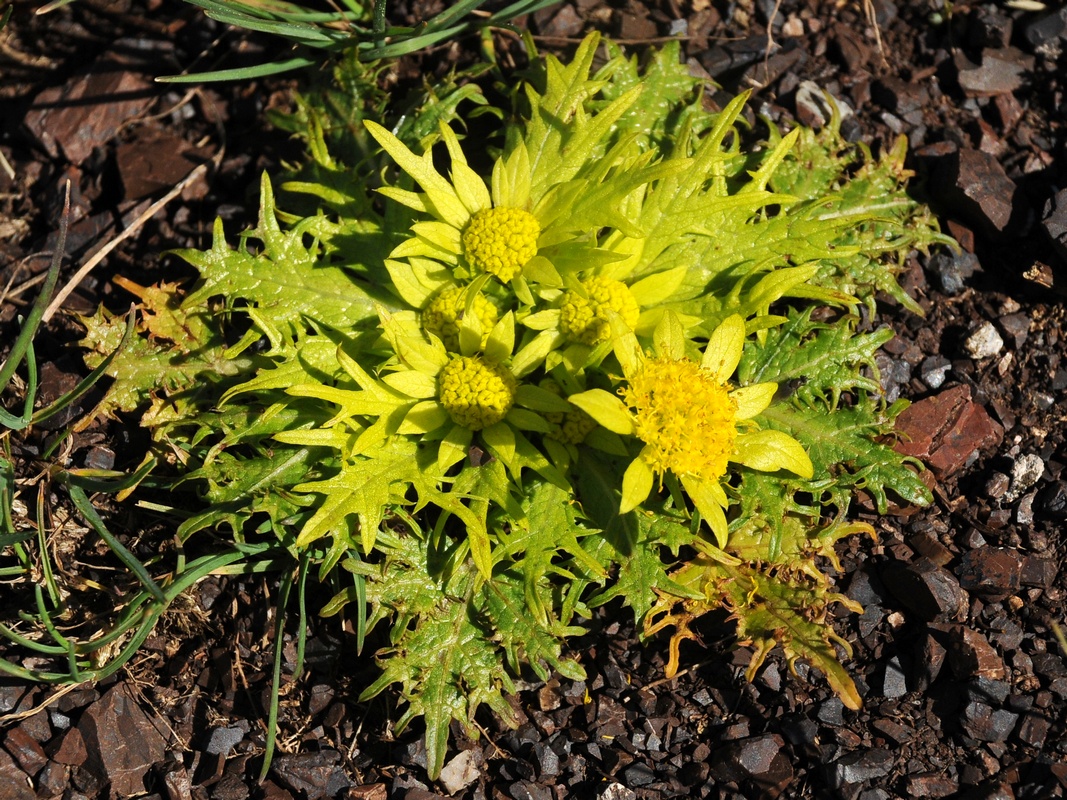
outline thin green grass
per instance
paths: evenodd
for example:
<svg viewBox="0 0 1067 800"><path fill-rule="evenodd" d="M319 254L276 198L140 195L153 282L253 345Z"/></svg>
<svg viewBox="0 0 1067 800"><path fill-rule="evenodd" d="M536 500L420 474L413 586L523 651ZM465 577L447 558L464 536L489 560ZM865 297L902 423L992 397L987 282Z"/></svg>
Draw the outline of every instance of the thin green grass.
<svg viewBox="0 0 1067 800"><path fill-rule="evenodd" d="M517 0L492 13L478 11L486 0L462 0L414 26L393 26L388 23L388 2L381 0L366 2L343 0L343 9L326 12L279 0L185 0L201 9L212 19L236 27L281 37L292 43L292 51L279 53L276 59L259 64L197 73L162 77L156 80L171 83L195 83L229 80L245 80L294 70L323 63L329 55L355 49L361 61L372 61L399 57L442 44L480 30L507 25L514 19L554 4L559 0ZM69 5L74 0L54 0L39 8L37 14L44 14Z"/></svg>

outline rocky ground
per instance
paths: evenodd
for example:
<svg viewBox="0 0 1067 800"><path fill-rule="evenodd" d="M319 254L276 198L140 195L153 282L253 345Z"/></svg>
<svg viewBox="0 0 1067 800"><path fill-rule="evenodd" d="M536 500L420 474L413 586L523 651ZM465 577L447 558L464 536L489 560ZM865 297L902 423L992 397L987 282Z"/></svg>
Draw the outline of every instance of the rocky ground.
<svg viewBox="0 0 1067 800"><path fill-rule="evenodd" d="M664 681L665 640L639 644L627 615L609 607L576 643L590 680L526 684L514 703L523 724L512 732L486 714L478 742L463 738L438 783L428 782L419 729L391 735L391 701L353 702L374 667L349 657L345 631L313 623L308 674L283 688L279 753L265 782L257 783L270 672L270 582L206 579L116 680L62 691L0 679L0 798L148 797L157 800L479 799L646 798L1050 798L1067 796L1067 666L1052 626L1065 626L1067 485L1067 377L1064 291L1067 286L1066 11L1031 3L875 3L871 8L813 0L613 2L574 0L525 20L543 48L564 51L593 26L636 48L680 35L689 63L730 92L754 88L753 110L779 122L822 123L824 90L853 110L842 128L851 139L879 149L901 132L909 138L916 191L927 198L963 249L911 258L905 285L927 313L919 318L885 300L881 310L899 334L882 355L886 393L916 401L901 422L909 451L926 461L937 502L929 509L897 508L889 517L858 509L880 537L842 543L840 586L867 611L839 619L838 630L855 648L848 666L864 698L864 710L852 713L799 663L796 677L773 655L751 685L742 678L748 651L733 648L728 619L705 620L702 645L684 650L687 671ZM185 268L158 253L179 246L205 247L216 213L235 226L253 222L259 173L298 156L299 148L265 122L265 110L288 104L292 79L176 89L152 83L152 77L267 57L275 43L230 32L175 1L79 2L44 18L20 2L0 40L0 288L0 354L5 349L45 270L66 178L73 183L70 261L82 265L201 164L208 164L163 208L114 249L66 301L65 310L122 309L132 299L112 279L118 274L141 284L191 277ZM39 339L47 400L86 372L71 344L80 334L75 316L59 312ZM80 433L69 456L75 463L129 467L140 460L135 432L116 424ZM408 70L443 70L475 43L462 42L427 53ZM397 19L427 10L416 3L390 6Z"/></svg>

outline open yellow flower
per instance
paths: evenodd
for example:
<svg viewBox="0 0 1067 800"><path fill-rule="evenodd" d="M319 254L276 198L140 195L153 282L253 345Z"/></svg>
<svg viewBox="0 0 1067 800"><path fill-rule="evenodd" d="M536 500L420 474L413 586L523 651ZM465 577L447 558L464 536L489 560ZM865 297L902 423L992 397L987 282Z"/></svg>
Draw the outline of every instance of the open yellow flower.
<svg viewBox="0 0 1067 800"><path fill-rule="evenodd" d="M382 126L367 120L367 129L398 165L419 184L422 194L388 186L378 190L384 195L434 219L416 222L411 228L413 236L393 250L389 266L392 276L406 272L397 283L398 290L434 290L450 280L464 280L490 275L506 285L522 277L525 272L538 272L538 249L553 235L545 230L552 222L543 217L532 199L529 156L522 142L494 165L490 186L469 166L455 133L444 123L439 128L451 160L451 180L440 174L434 166L430 149L420 158ZM551 266L541 263L539 268L553 273ZM437 265L445 265L451 275L444 274ZM407 258L407 265L394 259Z"/></svg>
<svg viewBox="0 0 1067 800"><path fill-rule="evenodd" d="M800 443L784 432L759 428L754 418L769 406L778 385L771 382L733 388L729 382L741 358L745 335L745 322L738 314L726 318L710 336L699 364L685 357L685 340L680 321L668 313L655 331L656 357L647 356L627 326L614 319L617 336L613 347L627 380L618 396L598 388L569 396L568 400L610 431L639 438L645 445L624 473L620 513L631 511L647 499L657 478L669 471L675 475L716 536L719 546L725 548L729 536L725 511L730 503L722 484L731 461L759 471L788 470L804 478L812 478L814 467Z"/></svg>
<svg viewBox="0 0 1067 800"><path fill-rule="evenodd" d="M416 315L410 311L391 313L379 307L383 337L395 354L383 365L380 378L373 376L352 359L341 355L341 365L360 388L349 389L319 384L300 384L286 389L290 395L319 398L341 407L327 427L343 422L357 433L347 450L348 457L371 453L390 436L416 436L422 443L438 442L436 469L441 476L467 455L474 437L518 479L523 468L530 468L549 481L568 489L566 479L528 439L526 433L548 434L559 427L545 419L546 414L572 414L576 410L563 396L522 381L511 365L515 336L514 315L509 312L495 324L480 352L465 347L461 353L449 352L438 337L426 338ZM460 338L478 345L480 330L460 330Z"/></svg>

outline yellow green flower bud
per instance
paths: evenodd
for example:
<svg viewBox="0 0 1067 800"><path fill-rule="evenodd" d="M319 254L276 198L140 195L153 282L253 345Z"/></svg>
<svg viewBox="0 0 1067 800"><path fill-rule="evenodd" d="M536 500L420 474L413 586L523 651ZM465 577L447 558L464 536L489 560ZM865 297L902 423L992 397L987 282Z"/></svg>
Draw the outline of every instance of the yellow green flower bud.
<svg viewBox="0 0 1067 800"><path fill-rule="evenodd" d="M504 283L508 283L537 252L537 243L541 232L539 223L533 215L521 209L505 207L484 209L474 214L462 238L465 255L474 269L494 275Z"/></svg>
<svg viewBox="0 0 1067 800"><path fill-rule="evenodd" d="M500 422L513 407L518 382L504 366L485 361L478 356L454 358L442 369L438 376L439 402L455 423L473 431L480 430Z"/></svg>
<svg viewBox="0 0 1067 800"><path fill-rule="evenodd" d="M421 319L424 330L439 337L448 351L459 352L459 331L466 305L466 295L464 287L454 287L445 290L436 295L422 312ZM477 294L474 298L471 310L480 321L482 334L481 345L484 346L498 318L498 312L495 306L481 294Z"/></svg>
<svg viewBox="0 0 1067 800"><path fill-rule="evenodd" d="M585 294L573 290L567 291L560 309L560 330L569 340L592 346L608 340L611 334L610 324L606 313L609 309L617 312L631 330L636 326L640 313L639 306L629 288L621 281L595 276L581 283Z"/></svg>
<svg viewBox="0 0 1067 800"><path fill-rule="evenodd" d="M580 444L597 425L596 421L585 412L577 408L567 412L546 412L541 415L554 427L551 431L545 434L549 438L565 444ZM545 380L540 384L542 388L562 396L562 390L556 382L551 380Z"/></svg>

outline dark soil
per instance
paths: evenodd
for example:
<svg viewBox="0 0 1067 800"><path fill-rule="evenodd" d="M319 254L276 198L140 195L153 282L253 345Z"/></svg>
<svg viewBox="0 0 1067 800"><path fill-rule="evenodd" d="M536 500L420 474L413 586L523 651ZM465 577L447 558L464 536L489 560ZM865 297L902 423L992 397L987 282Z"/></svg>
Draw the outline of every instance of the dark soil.
<svg viewBox="0 0 1067 800"><path fill-rule="evenodd" d="M1067 310L1067 104L1067 11L1019 11L1004 3L874 3L875 29L858 4L802 0L615 2L575 0L526 19L542 47L563 52L594 26L636 49L681 34L686 57L730 93L754 87L753 111L774 120L817 124L822 90L855 110L842 126L849 138L877 150L906 134L916 184L963 249L911 258L905 284L927 313L918 317L885 301L879 310L900 336L882 354L886 393L917 401L903 421L912 452L927 461L936 503L883 516L859 509L879 538L844 541L839 586L867 609L862 616L843 615L836 626L855 651L846 664L865 699L862 712L845 710L819 675L772 654L752 685L741 676L750 654L737 646L726 618L704 620L702 645L683 649L684 673L664 681L665 639L640 644L627 613L609 607L574 644L590 680L524 684L514 704L523 724L513 732L484 714L478 742L458 736L445 781L429 783L418 725L394 737L395 700L353 701L374 671L371 660L354 658L346 630L312 620L308 674L283 686L279 746L269 777L260 784L275 586L268 580L204 580L116 679L53 697L55 688L0 681L0 799L143 796L173 800L284 798L613 798L1050 798L1067 796L1067 668L1052 627L1064 623L1067 466ZM122 310L132 301L114 276L144 285L193 277L163 250L206 246L217 213L232 231L254 222L259 173L299 157L300 148L264 121L267 108L287 106L293 78L185 89L151 83L152 76L253 62L276 53L278 43L225 30L194 9L168 0L93 0L39 18L22 2L0 38L0 267L0 356L5 352L47 266L67 178L73 186L68 276L201 162L212 166L103 261L64 304L65 311ZM59 312L38 338L46 401L86 372L72 344L81 332L74 315ZM119 420L74 436L70 464L134 468L142 455L136 428ZM477 47L471 40L435 50L406 65L408 74L442 70ZM37 466L27 461L22 501L33 507ZM129 513L130 535L157 523ZM513 36L501 36L500 50L521 59ZM46 430L23 444L46 445Z"/></svg>

